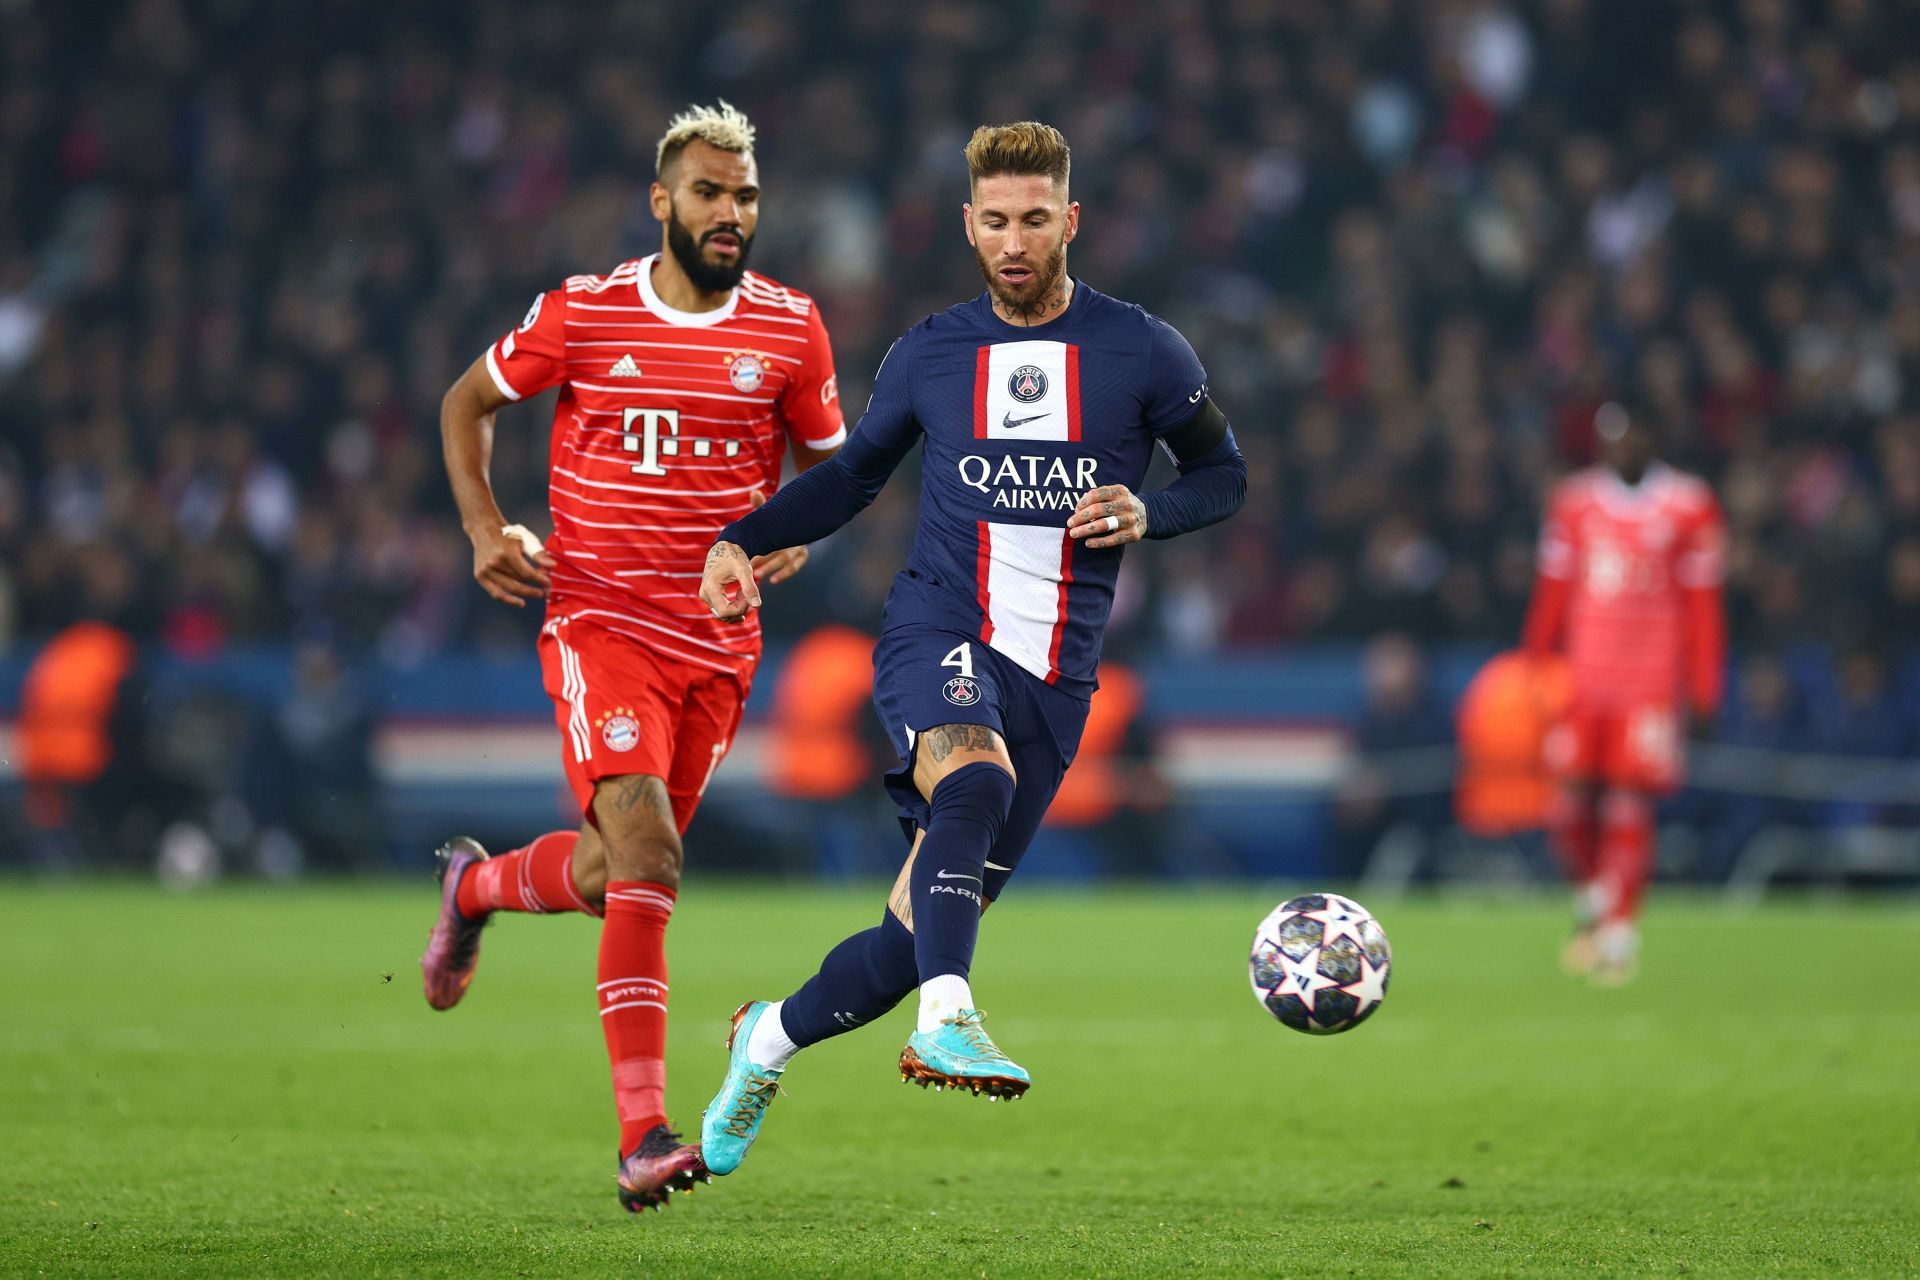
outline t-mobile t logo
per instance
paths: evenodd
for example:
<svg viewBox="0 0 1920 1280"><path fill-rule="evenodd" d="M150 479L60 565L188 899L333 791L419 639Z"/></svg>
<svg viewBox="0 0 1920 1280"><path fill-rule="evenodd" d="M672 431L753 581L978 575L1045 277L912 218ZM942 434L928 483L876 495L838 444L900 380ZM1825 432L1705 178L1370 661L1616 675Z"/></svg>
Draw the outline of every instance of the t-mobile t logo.
<svg viewBox="0 0 1920 1280"><path fill-rule="evenodd" d="M630 467L635 474L664 477L668 473L660 458L678 456L682 451L679 435L679 415L677 409L657 408L627 408L623 416L623 449L627 452L641 454L641 460ZM736 439L717 441L706 438L695 438L688 442L687 452L694 458L711 457L717 442L724 457L731 458L739 455L740 441Z"/></svg>

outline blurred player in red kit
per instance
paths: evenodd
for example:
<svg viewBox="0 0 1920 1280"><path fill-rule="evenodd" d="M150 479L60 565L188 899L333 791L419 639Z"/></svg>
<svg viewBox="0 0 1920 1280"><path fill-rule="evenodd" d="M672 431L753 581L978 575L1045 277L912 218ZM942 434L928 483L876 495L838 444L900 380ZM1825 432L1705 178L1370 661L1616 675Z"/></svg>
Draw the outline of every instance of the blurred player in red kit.
<svg viewBox="0 0 1920 1280"><path fill-rule="evenodd" d="M1574 685L1569 714L1546 738L1547 763L1562 782L1548 822L1555 846L1576 886L1576 933L1563 956L1568 968L1609 986L1627 981L1637 969L1637 914L1654 866L1654 804L1681 782L1687 720L1706 721L1716 713L1722 693L1725 644L1723 605L1724 525L1717 502L1704 481L1659 463L1651 425L1618 403L1607 403L1594 416L1602 463L1564 479L1552 494L1542 534L1535 591L1525 626L1525 648L1536 653L1564 652Z"/></svg>
<svg viewBox="0 0 1920 1280"><path fill-rule="evenodd" d="M597 276L579 275L535 299L523 322L487 350L449 391L441 408L445 459L482 588L508 606L546 598L539 652L582 825L494 857L465 836L440 848L441 910L421 964L427 999L436 1010L453 1007L472 980L482 928L495 911L603 914L597 989L620 1126L619 1199L630 1211L656 1206L707 1174L697 1146L680 1143L664 1110L664 1051L668 994L663 935L679 889L683 833L736 731L761 648L757 624L719 621L693 597L715 532L763 502L776 488L787 448L801 471L831 456L845 436L828 336L812 299L745 269L758 221L759 187L751 123L725 102L678 115L659 142L650 209L663 226L662 251ZM550 442L552 538L545 546L499 511L488 478L494 412L552 387L560 387ZM805 564L804 547L764 555L754 566L761 580L778 584Z"/></svg>

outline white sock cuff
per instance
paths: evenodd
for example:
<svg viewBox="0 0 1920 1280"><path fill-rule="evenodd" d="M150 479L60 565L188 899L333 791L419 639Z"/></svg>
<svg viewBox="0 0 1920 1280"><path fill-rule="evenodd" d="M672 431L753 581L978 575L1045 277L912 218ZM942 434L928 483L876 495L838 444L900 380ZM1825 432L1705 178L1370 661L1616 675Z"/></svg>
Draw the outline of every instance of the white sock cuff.
<svg viewBox="0 0 1920 1280"><path fill-rule="evenodd" d="M773 1003L761 1016L755 1024L746 1049L748 1059L765 1070L782 1071L800 1048L786 1033L780 1015L784 1001Z"/></svg>
<svg viewBox="0 0 1920 1280"><path fill-rule="evenodd" d="M922 1034L936 1031L942 1021L955 1015L961 1010L975 1007L967 978L955 974L934 976L921 985L918 1029Z"/></svg>

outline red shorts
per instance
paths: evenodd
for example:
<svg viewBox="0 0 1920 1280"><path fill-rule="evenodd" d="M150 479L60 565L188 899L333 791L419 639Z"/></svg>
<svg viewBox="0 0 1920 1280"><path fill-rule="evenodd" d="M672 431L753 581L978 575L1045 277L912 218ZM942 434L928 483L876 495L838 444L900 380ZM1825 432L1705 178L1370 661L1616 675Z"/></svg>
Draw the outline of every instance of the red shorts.
<svg viewBox="0 0 1920 1280"><path fill-rule="evenodd" d="M1633 790L1662 793L1676 789L1683 777L1683 757L1679 716L1675 707L1664 704L1644 704L1615 711L1575 709L1549 731L1544 745L1548 768L1561 779L1585 780Z"/></svg>
<svg viewBox="0 0 1920 1280"><path fill-rule="evenodd" d="M663 657L631 638L576 619L551 619L541 632L538 647L546 690L554 701L567 777L585 818L590 816L595 783L602 778L651 774L665 780L678 828L684 833L708 784L732 742L741 719L748 690L742 678Z"/></svg>

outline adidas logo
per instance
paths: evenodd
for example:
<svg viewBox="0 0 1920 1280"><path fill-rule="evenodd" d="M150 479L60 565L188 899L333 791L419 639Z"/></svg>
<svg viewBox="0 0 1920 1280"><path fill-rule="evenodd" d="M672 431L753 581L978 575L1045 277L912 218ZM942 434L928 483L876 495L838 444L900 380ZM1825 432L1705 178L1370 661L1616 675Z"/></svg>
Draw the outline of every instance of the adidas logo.
<svg viewBox="0 0 1920 1280"><path fill-rule="evenodd" d="M641 369L630 354L623 354L618 361L613 364L609 370L609 376L622 377L639 377L644 376Z"/></svg>

